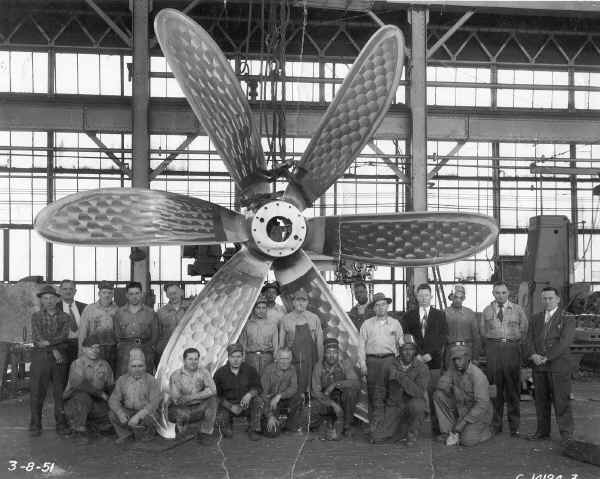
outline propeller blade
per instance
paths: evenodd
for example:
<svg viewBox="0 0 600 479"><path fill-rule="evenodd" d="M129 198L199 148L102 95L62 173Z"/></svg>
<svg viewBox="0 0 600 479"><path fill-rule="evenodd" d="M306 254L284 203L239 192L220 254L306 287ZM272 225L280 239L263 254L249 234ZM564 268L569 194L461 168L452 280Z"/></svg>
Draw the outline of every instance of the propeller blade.
<svg viewBox="0 0 600 479"><path fill-rule="evenodd" d="M82 192L67 196L47 206L36 217L34 226L40 235L52 242L98 246L145 246L177 244L211 244L223 242L245 242L248 238L245 217L224 207L196 198L168 192L138 188L108 188Z"/></svg>
<svg viewBox="0 0 600 479"><path fill-rule="evenodd" d="M182 354L187 347L194 347L200 351L200 362L212 375L219 366L223 364L227 356L226 349L227 345L237 340L254 306L271 265L272 260L259 257L246 248L238 252L224 265L217 272L195 299L174 331L165 349L156 373L163 387L168 387L168 381L171 373L182 365Z"/></svg>
<svg viewBox="0 0 600 479"><path fill-rule="evenodd" d="M269 185L260 176L260 170L264 170L265 162L259 135L253 125L250 107L238 80L221 50L205 30L186 15L174 9L163 9L156 15L154 25L158 41L169 65L200 123L210 137L233 179L244 195L269 192Z"/></svg>
<svg viewBox="0 0 600 479"><path fill-rule="evenodd" d="M496 221L488 216L464 213L422 212L411 212L373 215L368 214L343 216L317 217L308 219L308 232L303 248L319 254L354 260L358 262L397 266L425 266L453 262L465 257L471 256L491 245L495 241L499 231Z"/></svg>
<svg viewBox="0 0 600 479"><path fill-rule="evenodd" d="M348 169L375 131L384 117L395 95L400 80L404 58L404 38L402 33L396 26L388 25L379 29L371 38L362 50L348 74L343 84L317 128L318 134L312 139L296 169L292 180L286 189L285 197L295 201L300 206L308 207L328 189Z"/></svg>

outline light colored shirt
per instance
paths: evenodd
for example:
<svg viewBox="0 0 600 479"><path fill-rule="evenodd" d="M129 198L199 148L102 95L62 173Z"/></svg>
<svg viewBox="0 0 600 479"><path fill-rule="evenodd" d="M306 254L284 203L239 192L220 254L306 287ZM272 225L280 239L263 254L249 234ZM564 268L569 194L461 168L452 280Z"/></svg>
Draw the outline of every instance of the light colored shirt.
<svg viewBox="0 0 600 479"><path fill-rule="evenodd" d="M80 316L79 311L74 300L71 304L70 304L62 300L62 306L63 312L72 316L73 317L78 328L80 327ZM75 331L71 330L69 332L69 339L75 339L79 337L77 328Z"/></svg>
<svg viewBox="0 0 600 479"><path fill-rule="evenodd" d="M446 319L448 327L448 343L461 342L467 342L471 348L473 358L478 360L481 350L481 338L478 323L475 312L468 308L462 307L459 309L450 307L445 310Z"/></svg>
<svg viewBox="0 0 600 479"><path fill-rule="evenodd" d="M156 312L158 324L158 336L157 351L163 351L167 344L174 330L180 322L188 308L191 302L182 299L181 303L177 307L170 302L162 307Z"/></svg>
<svg viewBox="0 0 600 479"><path fill-rule="evenodd" d="M276 363L271 363L266 366L261 377L262 395L266 403L273 397L278 394L281 394L281 399L286 399L290 398L296 394L298 390L297 379L297 373L295 368L292 364L287 370L281 370Z"/></svg>
<svg viewBox="0 0 600 479"><path fill-rule="evenodd" d="M108 362L102 359L92 360L85 356L82 356L71 363L67 385L63 394L64 398L70 397L75 390L85 381L95 389L100 392L109 388L114 384L114 379L113 372Z"/></svg>
<svg viewBox="0 0 600 479"><path fill-rule="evenodd" d="M142 305L140 309L134 313L130 312L127 304L117 310L114 318L115 332L117 341L131 339L139 339L146 343L155 344L158 336L158 323L156 313L146 305Z"/></svg>
<svg viewBox="0 0 600 479"><path fill-rule="evenodd" d="M481 334L484 338L491 339L499 339L518 340L526 338L528 326L528 320L522 308L518 305L507 301L503 306L503 318L501 322L498 318L499 309L496 301L494 301L483 310L482 317Z"/></svg>
<svg viewBox="0 0 600 479"><path fill-rule="evenodd" d="M545 314L545 323L547 324L558 309L558 307L556 307L550 311L546 311Z"/></svg>
<svg viewBox="0 0 600 479"><path fill-rule="evenodd" d="M240 336L239 341L246 353L260 351L270 351L276 353L278 349L278 323L267 318L261 319L252 316L246 325Z"/></svg>
<svg viewBox="0 0 600 479"><path fill-rule="evenodd" d="M117 379L114 389L109 399L109 405L110 409L117 413L121 412L126 413L125 408L136 411L144 410L146 414L151 414L157 409L161 399L161 395L159 382L152 375L145 373L138 379L134 378L131 374L127 373Z"/></svg>
<svg viewBox="0 0 600 479"><path fill-rule="evenodd" d="M288 313L285 307L276 303L273 307L267 307L267 319L274 321L278 326L281 319Z"/></svg>
<svg viewBox="0 0 600 479"><path fill-rule="evenodd" d="M171 375L169 383L169 389L170 399L174 401L183 400L184 406L187 397L198 394L206 389L212 393L211 396L216 394L216 386L212 377L205 368L199 367L195 372L191 372L182 367L174 371Z"/></svg>
<svg viewBox="0 0 600 479"><path fill-rule="evenodd" d="M295 330L297 325L307 324L311 332L312 337L316 345L319 359L322 359L323 355L323 333L320 318L316 315L308 311L304 311L300 313L293 311L284 316L280 322L279 341L279 346L292 349L295 337Z"/></svg>
<svg viewBox="0 0 600 479"><path fill-rule="evenodd" d="M89 305L84 309L79 326L79 345L80 349L85 338L94 334L98 336L101 345L115 345L114 324L114 316L119 308L113 301L106 307L102 306L99 301Z"/></svg>
<svg viewBox="0 0 600 479"><path fill-rule="evenodd" d="M362 363L366 362L366 355L374 354L378 355L387 354L397 355L399 346L403 344L403 330L399 321L388 316L382 319L375 316L365 321L361 327L360 331L359 352L359 358Z"/></svg>

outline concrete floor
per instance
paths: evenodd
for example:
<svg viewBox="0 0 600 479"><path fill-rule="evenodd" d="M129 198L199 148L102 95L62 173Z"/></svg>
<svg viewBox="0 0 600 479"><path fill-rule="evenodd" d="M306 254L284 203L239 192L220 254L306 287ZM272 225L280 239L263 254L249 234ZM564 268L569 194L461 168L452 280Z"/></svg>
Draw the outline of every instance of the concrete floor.
<svg viewBox="0 0 600 479"><path fill-rule="evenodd" d="M335 443L323 442L313 436L286 434L278 440L265 439L254 443L247 440L242 423L236 424L235 436L211 447L202 447L192 440L169 450L164 449L173 443L160 439L140 445L116 446L110 438L101 438L89 445L78 445L73 440L60 438L54 433L51 409L45 412L45 428L41 438L28 437L28 396L0 402L0 478L37 477L53 477L101 479L118 478L219 478L242 479L265 478L369 478L423 478L454 479L470 478L499 479L555 479L560 475L565 479L600 479L600 468L561 456L556 433L552 441L532 442L521 439L512 439L504 433L475 448L448 448L423 437L413 449L399 444L369 445L358 427L355 439ZM600 378L574 383L576 437L600 444ZM522 402L522 435L535 431L535 414L532 401ZM10 460L19 461L18 467L32 461L39 467L45 462L55 462L53 474L44 474L39 471L8 470Z"/></svg>

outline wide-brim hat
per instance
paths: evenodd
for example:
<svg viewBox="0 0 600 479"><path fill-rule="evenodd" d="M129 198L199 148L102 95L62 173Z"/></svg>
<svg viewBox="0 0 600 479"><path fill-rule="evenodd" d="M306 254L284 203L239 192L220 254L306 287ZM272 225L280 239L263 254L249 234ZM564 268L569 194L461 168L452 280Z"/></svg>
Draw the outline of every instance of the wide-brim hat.
<svg viewBox="0 0 600 479"><path fill-rule="evenodd" d="M44 285L37 294L38 299L39 298L44 295L47 294L51 294L57 297L60 297L60 295L53 286L49 285Z"/></svg>
<svg viewBox="0 0 600 479"><path fill-rule="evenodd" d="M381 293L376 293L373 295L372 302L373 305L377 303L379 301L385 301L389 304L393 303L392 302L392 299L388 297L383 293L379 292Z"/></svg>
<svg viewBox="0 0 600 479"><path fill-rule="evenodd" d="M272 281L274 282L265 282L265 283L261 290L261 294L264 294L267 289L271 289L271 288L276 290L278 295L280 294L280 286L278 282L276 281Z"/></svg>

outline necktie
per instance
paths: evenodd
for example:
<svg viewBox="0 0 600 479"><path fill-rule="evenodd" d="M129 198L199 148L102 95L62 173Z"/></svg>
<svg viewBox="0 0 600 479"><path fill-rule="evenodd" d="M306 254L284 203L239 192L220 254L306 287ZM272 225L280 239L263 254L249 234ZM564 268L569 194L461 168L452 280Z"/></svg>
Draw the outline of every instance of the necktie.
<svg viewBox="0 0 600 479"><path fill-rule="evenodd" d="M499 308L497 316L499 321L502 322L503 320L503 304L498 304L498 308Z"/></svg>
<svg viewBox="0 0 600 479"><path fill-rule="evenodd" d="M421 323L422 331L422 335L424 338L426 329L427 321L427 312L425 309L422 313Z"/></svg>

